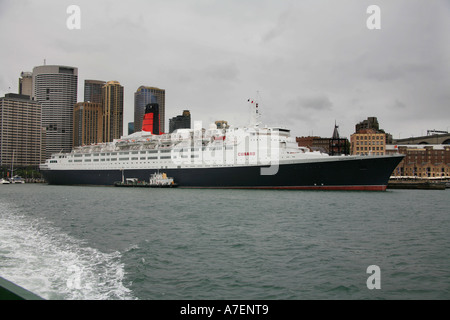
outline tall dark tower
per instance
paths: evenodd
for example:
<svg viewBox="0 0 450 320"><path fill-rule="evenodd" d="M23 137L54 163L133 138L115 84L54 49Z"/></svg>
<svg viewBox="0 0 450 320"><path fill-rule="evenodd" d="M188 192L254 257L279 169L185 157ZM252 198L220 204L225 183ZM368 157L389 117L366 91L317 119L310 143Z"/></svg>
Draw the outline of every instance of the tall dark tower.
<svg viewBox="0 0 450 320"><path fill-rule="evenodd" d="M124 97L124 87L117 81L108 81L102 88L103 120L103 142L111 142L115 139L119 139L123 134L123 119Z"/></svg>
<svg viewBox="0 0 450 320"><path fill-rule="evenodd" d="M161 134L160 129L160 118L159 107L158 103L151 103L147 105L146 105L144 118L143 120L142 127L142 131L150 132L155 135L159 135Z"/></svg>

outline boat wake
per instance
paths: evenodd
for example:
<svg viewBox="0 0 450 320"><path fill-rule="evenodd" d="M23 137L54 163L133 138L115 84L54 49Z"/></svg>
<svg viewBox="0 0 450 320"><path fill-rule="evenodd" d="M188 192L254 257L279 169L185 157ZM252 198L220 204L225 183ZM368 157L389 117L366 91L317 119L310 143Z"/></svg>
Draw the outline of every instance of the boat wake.
<svg viewBox="0 0 450 320"><path fill-rule="evenodd" d="M65 300L102 300L135 299L129 289L124 286L125 276L124 265L121 261L121 254L117 252L105 253L86 245L81 241L67 235L47 221L36 218L31 218L20 213L18 209L9 204L0 204L0 263L0 276L5 278L46 299Z"/></svg>

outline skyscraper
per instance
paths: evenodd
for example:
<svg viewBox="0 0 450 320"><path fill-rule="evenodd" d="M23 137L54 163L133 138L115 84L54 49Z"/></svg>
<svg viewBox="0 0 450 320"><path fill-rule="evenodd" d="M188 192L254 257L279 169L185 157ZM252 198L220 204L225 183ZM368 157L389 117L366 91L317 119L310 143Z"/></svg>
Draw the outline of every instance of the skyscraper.
<svg viewBox="0 0 450 320"><path fill-rule="evenodd" d="M178 129L187 128L185 129L190 129L191 127L191 118L190 111L188 110L184 110L182 114L172 118L169 121L169 133L171 133Z"/></svg>
<svg viewBox="0 0 450 320"><path fill-rule="evenodd" d="M46 130L46 158L50 157L52 153L59 152L70 152L72 148L73 118L73 110L74 106L77 101L77 91L78 69L73 67L54 65L44 65L33 68L32 83L32 98L41 103L42 107L42 125Z"/></svg>
<svg viewBox="0 0 450 320"><path fill-rule="evenodd" d="M30 96L15 94L6 94L4 98L0 98L0 166L11 166L18 167L37 166L44 161L42 146L43 131L41 125L41 104L35 101L30 100Z"/></svg>
<svg viewBox="0 0 450 320"><path fill-rule="evenodd" d="M115 139L119 139L123 134L123 116L124 94L124 89L118 81L109 81L102 87L103 115L103 142L110 142Z"/></svg>
<svg viewBox="0 0 450 320"><path fill-rule="evenodd" d="M19 78L19 86L18 91L20 95L26 95L31 97L32 95L32 72L22 72L21 74L21 78Z"/></svg>
<svg viewBox="0 0 450 320"><path fill-rule="evenodd" d="M165 132L165 90L153 87L144 86L140 86L135 93L134 118L134 129L136 133L142 130L142 125L146 107L149 104L158 103L160 120L159 128L161 133Z"/></svg>
<svg viewBox="0 0 450 320"><path fill-rule="evenodd" d="M102 136L103 134L103 109L102 104L98 103L88 102L80 102L75 105L73 119L73 125L74 129L73 136L73 147L90 144L103 142Z"/></svg>
<svg viewBox="0 0 450 320"><path fill-rule="evenodd" d="M106 83L105 81L95 80L85 80L84 89L84 102L102 103L102 88Z"/></svg>

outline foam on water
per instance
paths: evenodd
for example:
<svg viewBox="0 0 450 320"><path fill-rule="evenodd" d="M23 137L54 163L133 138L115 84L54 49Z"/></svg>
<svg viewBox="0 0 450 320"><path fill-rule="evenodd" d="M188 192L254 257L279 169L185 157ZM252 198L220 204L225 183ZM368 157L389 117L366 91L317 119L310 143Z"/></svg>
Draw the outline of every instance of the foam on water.
<svg viewBox="0 0 450 320"><path fill-rule="evenodd" d="M131 292L124 284L124 266L119 252L105 253L86 245L81 241L67 235L47 221L21 214L17 208L10 204L0 203L0 276L9 280L46 299L90 299L94 300L115 299L134 299Z"/></svg>

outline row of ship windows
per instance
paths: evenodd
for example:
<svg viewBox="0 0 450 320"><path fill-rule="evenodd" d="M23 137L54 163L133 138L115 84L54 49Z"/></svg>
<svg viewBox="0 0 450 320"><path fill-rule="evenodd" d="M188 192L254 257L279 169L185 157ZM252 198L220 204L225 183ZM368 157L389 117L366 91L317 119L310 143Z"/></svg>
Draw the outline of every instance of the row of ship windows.
<svg viewBox="0 0 450 320"><path fill-rule="evenodd" d="M126 161L130 161L130 158L103 158L101 159L85 159L83 160L79 159L73 160L68 160L69 163L80 163L85 162L83 163L96 162L105 162ZM160 157L146 157L148 158L143 157L137 158L139 157L133 157L132 156L131 161L154 160L168 160L173 158L170 156L162 156ZM283 156L282 159L291 159L296 158L293 156ZM191 158L199 158L199 155L191 155ZM56 163L59 161L55 160L50 160L50 163ZM179 158L187 158L189 157L183 155ZM381 156L384 153L380 153Z"/></svg>
<svg viewBox="0 0 450 320"><path fill-rule="evenodd" d="M130 158L104 158L100 159L96 159L90 160L92 159L88 159L80 160L82 159L74 160L68 160L69 163L73 162L77 163L84 162L96 162L121 161L130 161L130 160ZM162 156L158 158L157 156L152 156L154 157L139 157L141 158L135 157L131 157L131 161L146 160L170 159L173 157L169 156ZM191 155L191 158L197 158L200 156L198 155ZM57 161L55 160L51 160L50 163L57 163Z"/></svg>
<svg viewBox="0 0 450 320"><path fill-rule="evenodd" d="M84 154L84 157L88 157L95 156L93 157L102 156L119 155L140 154L151 154L158 153L158 150L152 150L148 151L144 151L122 152L100 153L88 154ZM209 150L213 151L214 150L223 150L223 148L221 147L209 147ZM160 150L160 153L171 153L173 149L168 149L166 150ZM174 152L187 152L190 150L177 150ZM74 157L83 157L83 154L75 154ZM233 147L228 147L227 145L226 150L232 150L235 148ZM191 151L199 151L199 148L192 148ZM207 150L206 147L203 147L202 150L203 151Z"/></svg>

